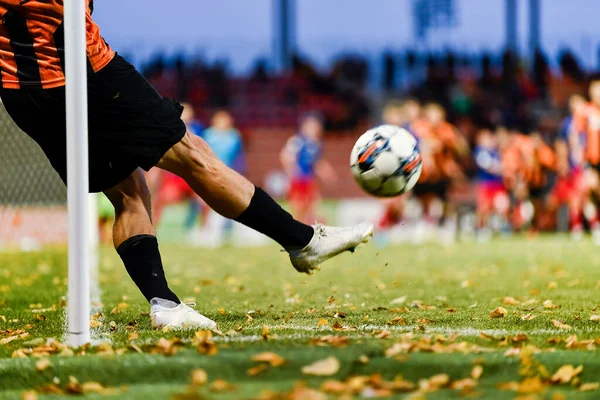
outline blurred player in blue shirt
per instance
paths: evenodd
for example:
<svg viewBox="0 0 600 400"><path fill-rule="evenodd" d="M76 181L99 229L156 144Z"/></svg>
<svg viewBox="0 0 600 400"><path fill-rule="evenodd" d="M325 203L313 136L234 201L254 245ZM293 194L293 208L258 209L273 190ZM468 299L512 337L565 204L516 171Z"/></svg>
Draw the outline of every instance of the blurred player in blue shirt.
<svg viewBox="0 0 600 400"><path fill-rule="evenodd" d="M220 160L227 166L242 174L246 172L245 158L241 134L234 126L234 120L232 115L228 111L222 110L218 110L214 115L211 122L211 126L203 131L202 137L211 148ZM192 243L210 247L216 247L221 246L226 239L226 235L229 235L233 226L231 222L220 215L213 210L206 208L204 229L200 232L196 232L192 237Z"/></svg>
<svg viewBox="0 0 600 400"><path fill-rule="evenodd" d="M476 170L477 210L478 225L481 234L489 232L489 218L494 214L505 216L508 211L509 201L507 193L504 186L502 157L495 137L489 129L483 129L478 133L477 140L477 145L474 151L474 158Z"/></svg>
<svg viewBox="0 0 600 400"><path fill-rule="evenodd" d="M331 165L326 161L322 159L322 147L323 121L321 115L317 113L308 113L301 117L299 131L296 135L289 139L280 156L281 161L290 183L287 197L290 203L293 216L300 221L307 223L314 223L316 216L316 211L320 197L316 177L328 184L336 180L336 175Z"/></svg>
<svg viewBox="0 0 600 400"><path fill-rule="evenodd" d="M244 163L240 163L240 159L243 155L242 142L240 132L234 128L234 123L233 118L229 112L221 110L216 112L213 117L211 126L202 132L202 136L219 158L224 164L240 173L246 172Z"/></svg>

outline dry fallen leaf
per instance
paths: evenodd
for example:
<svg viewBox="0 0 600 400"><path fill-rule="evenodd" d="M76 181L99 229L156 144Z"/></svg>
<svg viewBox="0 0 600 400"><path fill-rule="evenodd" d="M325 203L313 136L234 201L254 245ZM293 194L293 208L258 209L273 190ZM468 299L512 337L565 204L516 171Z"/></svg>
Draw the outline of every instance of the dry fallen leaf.
<svg viewBox="0 0 600 400"><path fill-rule="evenodd" d="M270 364L271 366L275 367L279 367L286 363L286 360L282 357L275 353L271 352L265 352L263 353L257 354L252 357L252 361L261 362L266 362Z"/></svg>
<svg viewBox="0 0 600 400"><path fill-rule="evenodd" d="M91 382L86 382L81 385L81 386L83 393L89 393L110 394L114 394L114 389L108 389L98 382L97 382L89 381Z"/></svg>
<svg viewBox="0 0 600 400"><path fill-rule="evenodd" d="M575 377L580 374L583 370L583 366L581 365L576 368L569 364L567 364L559 368L556 372L551 378L551 382L561 384L568 383Z"/></svg>
<svg viewBox="0 0 600 400"><path fill-rule="evenodd" d="M477 386L477 381L473 379L469 378L458 380L452 382L450 385L451 389L460 390L464 392L462 393L466 393L470 391Z"/></svg>
<svg viewBox="0 0 600 400"><path fill-rule="evenodd" d="M111 314L117 314L121 313L121 311L128 308L129 306L127 303L123 302L122 302L112 309Z"/></svg>
<svg viewBox="0 0 600 400"><path fill-rule="evenodd" d="M331 356L325 359L317 361L315 363L305 366L301 370L303 374L309 375L322 376L330 376L336 374L340 368L340 364L337 358Z"/></svg>
<svg viewBox="0 0 600 400"><path fill-rule="evenodd" d="M526 321L530 321L536 318L536 316L531 314L532 313L529 313L522 316L521 315L521 320Z"/></svg>
<svg viewBox="0 0 600 400"><path fill-rule="evenodd" d="M392 318L392 320L387 322L388 325L406 325L407 322L406 321L403 317L397 316L396 316Z"/></svg>
<svg viewBox="0 0 600 400"><path fill-rule="evenodd" d="M491 312L490 311L489 317L492 318L501 318L506 316L507 314L508 316L508 312L505 308L501 307L498 307Z"/></svg>
<svg viewBox="0 0 600 400"><path fill-rule="evenodd" d="M589 320L592 321L596 321L594 322L600 321L600 315L594 315L590 316Z"/></svg>
<svg viewBox="0 0 600 400"><path fill-rule="evenodd" d="M97 320L93 319L91 320L90 321L90 328L94 329L95 328L101 327L103 324L103 323Z"/></svg>
<svg viewBox="0 0 600 400"><path fill-rule="evenodd" d="M36 392L32 390L28 390L30 391L23 392L22 396L22 400L38 400L38 396Z"/></svg>
<svg viewBox="0 0 600 400"><path fill-rule="evenodd" d="M544 385L539 376L524 379L518 386L517 392L527 394L530 393L540 393L544 391Z"/></svg>
<svg viewBox="0 0 600 400"><path fill-rule="evenodd" d="M597 390L600 386L600 383L596 382L591 382L589 383L585 383L580 386L578 390L581 391L593 391Z"/></svg>
<svg viewBox="0 0 600 400"><path fill-rule="evenodd" d="M423 379L419 381L419 388L424 392L431 392L436 391L443 387L447 386L450 382L450 377L446 374L438 374L433 376L428 379Z"/></svg>
<svg viewBox="0 0 600 400"><path fill-rule="evenodd" d="M561 321L556 320L552 320L552 324L556 327L563 330L571 330L572 328L571 326L560 322Z"/></svg>
<svg viewBox="0 0 600 400"><path fill-rule="evenodd" d="M320 318L318 322L318 327L320 327L328 325L329 323L326 319L322 318Z"/></svg>
<svg viewBox="0 0 600 400"><path fill-rule="evenodd" d="M332 329L338 331L344 330L344 328L337 318L335 322L331 327Z"/></svg>
<svg viewBox="0 0 600 400"><path fill-rule="evenodd" d="M210 390L215 392L219 392L236 391L237 387L236 386L229 383L222 379L218 379L213 382L210 386Z"/></svg>
<svg viewBox="0 0 600 400"><path fill-rule="evenodd" d="M514 298L512 297L504 297L503 302L503 304L508 305L517 305L521 303Z"/></svg>
<svg viewBox="0 0 600 400"><path fill-rule="evenodd" d="M196 387L203 386L208 380L208 376L205 370L203 369L193 369L191 373L191 382L192 386Z"/></svg>
<svg viewBox="0 0 600 400"><path fill-rule="evenodd" d="M270 333L270 329L269 327L265 325L262 330L262 336L263 340L267 341L272 335Z"/></svg>
<svg viewBox="0 0 600 400"><path fill-rule="evenodd" d="M344 347L348 346L350 343L348 336L327 335L329 336L318 337L310 340L309 343L310 345L319 346L323 346Z"/></svg>
<svg viewBox="0 0 600 400"><path fill-rule="evenodd" d="M325 393L312 389L301 386L296 386L293 391L283 398L290 400L327 400L328 397Z"/></svg>
<svg viewBox="0 0 600 400"><path fill-rule="evenodd" d="M267 370L268 369L268 365L266 364L259 364L255 366L250 368L247 370L247 374L250 376L254 376L259 374Z"/></svg>
<svg viewBox="0 0 600 400"><path fill-rule="evenodd" d="M173 338L169 340L164 338L160 338L156 344L150 348L150 353L155 354L162 354L166 356L171 356L177 353L178 347L182 345L181 339L177 338Z"/></svg>
<svg viewBox="0 0 600 400"><path fill-rule="evenodd" d="M326 380L321 386L321 390L326 393L335 394L341 394L350 390L349 385L343 382L335 380Z"/></svg>
<svg viewBox="0 0 600 400"><path fill-rule="evenodd" d="M40 372L45 370L51 366L51 363L49 359L47 358L43 358L38 361L37 361L35 365L36 371Z"/></svg>
<svg viewBox="0 0 600 400"><path fill-rule="evenodd" d="M496 386L497 389L502 390L517 391L519 388L519 383L515 381L509 381L511 382L498 383Z"/></svg>
<svg viewBox="0 0 600 400"><path fill-rule="evenodd" d="M472 370L471 373L471 377L476 380L477 380L482 376L483 372L483 367L480 365L475 365Z"/></svg>
<svg viewBox="0 0 600 400"><path fill-rule="evenodd" d="M81 394L83 393L83 389L81 385L77 379L73 376L69 376L69 382L65 387L66 392L73 394Z"/></svg>
<svg viewBox="0 0 600 400"><path fill-rule="evenodd" d="M218 352L218 348L216 343L212 340L213 336L212 332L204 330L205 331L197 331L194 338L193 338L192 342L196 347L199 353L210 356L216 355Z"/></svg>
<svg viewBox="0 0 600 400"><path fill-rule="evenodd" d="M553 309L560 308L560 305L553 304L552 300L548 299L543 302L543 307L547 309Z"/></svg>

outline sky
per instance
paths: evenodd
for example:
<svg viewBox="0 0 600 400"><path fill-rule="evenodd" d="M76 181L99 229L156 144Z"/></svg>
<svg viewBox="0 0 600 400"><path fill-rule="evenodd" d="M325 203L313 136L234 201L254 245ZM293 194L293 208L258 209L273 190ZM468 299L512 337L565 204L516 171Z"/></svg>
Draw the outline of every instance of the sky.
<svg viewBox="0 0 600 400"><path fill-rule="evenodd" d="M258 56L271 58L273 25L270 0L182 0L103 0L96 2L94 17L99 24L106 40L119 51L133 57L134 61L140 62L158 50L173 54L183 50L189 54L200 54L209 59L227 58L233 71L246 71ZM411 14L412 0L297 0L297 44L301 52L321 64L327 63L336 54L349 51L360 52L374 57L384 49L399 49L409 47L436 49L452 47L462 50L500 49L504 42L504 0L456 0L459 26L432 32L425 42L416 42ZM542 44L549 53L554 54L562 47L568 46L575 49L586 64L596 65L600 33L600 0L542 0ZM527 0L518 0L519 8L518 26L521 49L527 49Z"/></svg>

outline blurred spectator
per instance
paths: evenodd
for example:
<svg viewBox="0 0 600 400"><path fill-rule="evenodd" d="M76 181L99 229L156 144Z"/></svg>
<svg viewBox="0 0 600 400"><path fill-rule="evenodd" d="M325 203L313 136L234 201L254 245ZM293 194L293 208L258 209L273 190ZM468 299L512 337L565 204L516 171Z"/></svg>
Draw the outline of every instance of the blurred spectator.
<svg viewBox="0 0 600 400"><path fill-rule="evenodd" d="M317 208L320 197L317 178L326 183L333 183L337 178L336 173L327 160L322 158L322 147L323 121L320 115L314 112L305 114L300 120L298 133L293 137L289 139L286 145L282 150L280 156L281 163L289 178L289 187L287 196L291 206L292 214L296 219L308 224L313 224L317 219Z"/></svg>
<svg viewBox="0 0 600 400"><path fill-rule="evenodd" d="M236 170L237 172L244 173L246 168L245 163L245 159L240 132L234 126L234 120L231 114L227 111L223 110L219 110L214 115L211 122L211 126L204 131L202 136L218 158L227 166ZM203 231L195 233L193 240L196 244L211 247L217 247L222 245L231 231L232 223L227 219L223 217L213 210L209 210L206 216L206 220Z"/></svg>

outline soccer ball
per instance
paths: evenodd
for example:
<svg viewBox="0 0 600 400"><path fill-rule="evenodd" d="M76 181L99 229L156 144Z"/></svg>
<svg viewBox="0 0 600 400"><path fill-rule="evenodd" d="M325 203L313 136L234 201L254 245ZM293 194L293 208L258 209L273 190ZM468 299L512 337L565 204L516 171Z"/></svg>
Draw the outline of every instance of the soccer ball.
<svg viewBox="0 0 600 400"><path fill-rule="evenodd" d="M420 177L422 169L422 159L415 137L405 129L392 125L382 125L366 132L358 139L351 152L350 163L352 172L356 181L361 188L370 194L380 197L392 197L405 193L414 187Z"/></svg>

